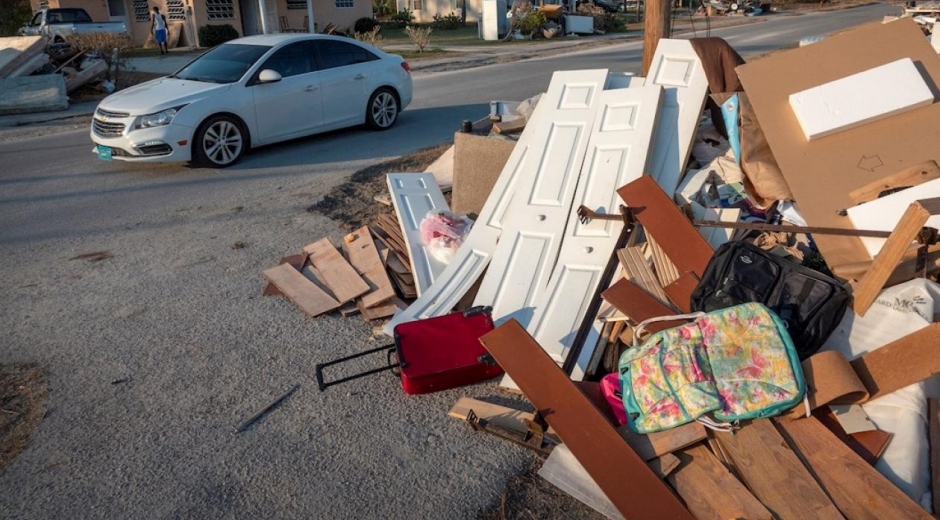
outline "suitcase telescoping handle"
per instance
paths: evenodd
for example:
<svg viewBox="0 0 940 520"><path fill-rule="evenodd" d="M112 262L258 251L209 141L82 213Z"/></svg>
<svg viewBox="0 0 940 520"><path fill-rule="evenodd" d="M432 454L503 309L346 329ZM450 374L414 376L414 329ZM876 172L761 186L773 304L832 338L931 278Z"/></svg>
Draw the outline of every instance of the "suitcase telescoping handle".
<svg viewBox="0 0 940 520"><path fill-rule="evenodd" d="M389 344L355 354L324 363L315 365L317 383L318 387L321 392L331 386L339 384L385 371L394 371L398 368L403 365L400 361L392 363L392 355L397 353L397 348L395 344ZM370 355L382 351L387 351L388 365L347 376L343 378L328 382L324 380L323 369L330 366L343 363L358 358Z"/></svg>

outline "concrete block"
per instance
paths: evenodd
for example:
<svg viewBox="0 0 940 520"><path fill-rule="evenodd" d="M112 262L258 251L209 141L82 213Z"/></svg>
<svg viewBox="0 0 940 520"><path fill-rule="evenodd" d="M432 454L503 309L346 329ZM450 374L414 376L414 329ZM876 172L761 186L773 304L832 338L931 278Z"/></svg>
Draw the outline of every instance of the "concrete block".
<svg viewBox="0 0 940 520"><path fill-rule="evenodd" d="M42 75L0 79L0 114L15 114L64 110L68 108L68 102L64 77L58 74Z"/></svg>
<svg viewBox="0 0 940 520"><path fill-rule="evenodd" d="M18 67L9 73L7 77L10 78L26 76L31 74L49 63L49 55L40 52L24 62Z"/></svg>
<svg viewBox="0 0 940 520"><path fill-rule="evenodd" d="M26 37L8 37L0 38L0 78L6 77L13 71L37 54L43 51L45 44L42 37L36 36L28 36Z"/></svg>
<svg viewBox="0 0 940 520"><path fill-rule="evenodd" d="M899 60L796 93L790 95L789 103L807 139L812 140L932 104L934 100L933 93L910 57Z"/></svg>

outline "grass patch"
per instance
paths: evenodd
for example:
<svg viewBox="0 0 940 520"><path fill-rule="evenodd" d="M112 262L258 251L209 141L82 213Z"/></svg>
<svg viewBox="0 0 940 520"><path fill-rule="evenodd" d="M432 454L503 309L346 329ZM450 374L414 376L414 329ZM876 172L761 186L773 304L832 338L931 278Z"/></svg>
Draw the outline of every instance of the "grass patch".
<svg viewBox="0 0 940 520"><path fill-rule="evenodd" d="M420 52L416 50L393 50L385 51L391 54L398 55L407 60L415 60L431 58L450 57L454 57L463 53L453 51L449 51L438 48L433 48Z"/></svg>
<svg viewBox="0 0 940 520"><path fill-rule="evenodd" d="M35 435L36 431L46 412L45 404L48 392L48 386L41 368L33 364L14 364L10 365L0 365L0 470L6 467L20 453L27 447Z"/></svg>

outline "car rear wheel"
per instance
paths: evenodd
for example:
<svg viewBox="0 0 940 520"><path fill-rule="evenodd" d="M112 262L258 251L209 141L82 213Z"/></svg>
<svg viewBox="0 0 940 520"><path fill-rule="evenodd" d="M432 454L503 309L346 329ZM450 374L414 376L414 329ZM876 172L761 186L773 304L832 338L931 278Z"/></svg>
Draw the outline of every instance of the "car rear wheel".
<svg viewBox="0 0 940 520"><path fill-rule="evenodd" d="M217 115L206 120L198 129L193 144L193 160L197 165L205 167L224 168L230 166L240 160L247 148L247 136L240 122L231 116L223 115Z"/></svg>
<svg viewBox="0 0 940 520"><path fill-rule="evenodd" d="M374 92L368 102L366 120L368 125L375 130L386 130L392 127L396 121L400 110L397 98L393 92L387 88L381 88Z"/></svg>

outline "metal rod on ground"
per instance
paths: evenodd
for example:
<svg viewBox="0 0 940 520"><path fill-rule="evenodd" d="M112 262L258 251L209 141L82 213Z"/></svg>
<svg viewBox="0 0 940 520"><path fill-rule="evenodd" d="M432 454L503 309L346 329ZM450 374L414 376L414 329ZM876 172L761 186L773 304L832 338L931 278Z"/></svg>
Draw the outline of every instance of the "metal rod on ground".
<svg viewBox="0 0 940 520"><path fill-rule="evenodd" d="M267 414L282 403L300 388L300 384L293 386L290 390L280 396L280 397L240 425L235 429L235 433L242 433Z"/></svg>
<svg viewBox="0 0 940 520"><path fill-rule="evenodd" d="M757 223L733 222L726 222L693 220L693 225L697 227L714 227L762 231L816 234L865 237L888 238L891 233L886 231L862 230L824 227L811 227L767 224Z"/></svg>

